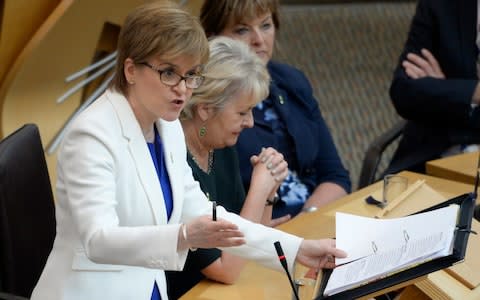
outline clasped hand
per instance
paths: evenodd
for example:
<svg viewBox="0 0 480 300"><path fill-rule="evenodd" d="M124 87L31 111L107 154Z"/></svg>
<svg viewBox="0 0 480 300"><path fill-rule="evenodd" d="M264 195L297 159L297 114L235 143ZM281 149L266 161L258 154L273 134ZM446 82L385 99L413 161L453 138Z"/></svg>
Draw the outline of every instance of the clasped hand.
<svg viewBox="0 0 480 300"><path fill-rule="evenodd" d="M251 185L259 185L268 190L269 198L273 198L281 184L288 175L288 164L285 160L283 154L278 152L277 150L271 147L266 148L262 148L261 152L257 155L253 155L250 159L253 168L251 180ZM279 218L270 220L269 226L274 227L287 221L290 219L290 214Z"/></svg>
<svg viewBox="0 0 480 300"><path fill-rule="evenodd" d="M272 177L275 181L275 186L273 187L275 191L288 174L288 163L284 160L284 156L275 149L271 147L266 148L262 148L261 152L257 155L253 155L250 159L250 161L254 169L254 172L259 169L264 165ZM253 179L254 174L252 174Z"/></svg>

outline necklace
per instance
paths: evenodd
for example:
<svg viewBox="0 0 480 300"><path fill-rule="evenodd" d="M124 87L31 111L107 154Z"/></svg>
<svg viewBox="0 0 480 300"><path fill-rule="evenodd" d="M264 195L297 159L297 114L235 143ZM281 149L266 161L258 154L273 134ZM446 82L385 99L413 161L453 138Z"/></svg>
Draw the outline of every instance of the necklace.
<svg viewBox="0 0 480 300"><path fill-rule="evenodd" d="M203 171L209 175L213 167L214 156L214 152L215 151L211 150L208 152L207 165L207 169L205 170L201 165L197 159L192 153L188 148L188 151L194 163Z"/></svg>

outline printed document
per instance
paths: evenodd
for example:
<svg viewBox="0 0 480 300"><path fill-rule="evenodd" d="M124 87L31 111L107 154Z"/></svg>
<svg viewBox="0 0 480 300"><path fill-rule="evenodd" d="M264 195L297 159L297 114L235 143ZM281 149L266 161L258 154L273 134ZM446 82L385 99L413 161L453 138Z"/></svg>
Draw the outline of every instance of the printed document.
<svg viewBox="0 0 480 300"><path fill-rule="evenodd" d="M341 213L336 213L336 246L348 253L347 259L336 259L337 266L332 272L324 292L325 295L332 295L351 288L382 278L391 274L429 260L452 254L454 237L459 207L458 205L451 205L442 208L401 218L389 219L376 219Z"/></svg>

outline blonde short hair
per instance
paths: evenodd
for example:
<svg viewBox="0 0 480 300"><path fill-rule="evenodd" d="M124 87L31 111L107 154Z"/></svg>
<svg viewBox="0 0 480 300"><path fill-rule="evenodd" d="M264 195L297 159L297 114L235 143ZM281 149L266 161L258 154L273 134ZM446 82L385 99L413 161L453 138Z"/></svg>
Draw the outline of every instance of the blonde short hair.
<svg viewBox="0 0 480 300"><path fill-rule="evenodd" d="M119 36L117 61L113 83L113 87L117 90L126 94L128 84L124 74L124 63L127 58L131 58L135 62L140 62L147 61L150 57L158 56L165 60L174 59L183 55L187 55L199 60L201 64L205 63L208 58L209 52L208 41L204 32L197 18L185 11L179 8L177 4L169 1L155 1L140 6L133 10L127 17L122 28Z"/></svg>
<svg viewBox="0 0 480 300"><path fill-rule="evenodd" d="M205 66L204 73L205 79L202 85L193 91L192 97L187 103L182 112L181 119L189 119L193 118L193 111L196 105L201 103L208 104L218 109L220 109L235 95L240 91L250 93L257 103L261 101L267 97L269 92L270 77L266 68L263 62L245 43L222 36L210 40L210 58Z"/></svg>
<svg viewBox="0 0 480 300"><path fill-rule="evenodd" d="M272 18L275 28L279 29L279 21L278 10L279 4L278 0L205 0L201 8L200 17L201 23L207 35L208 36L219 35L230 22L237 23L246 20L252 19L269 12L272 14Z"/></svg>

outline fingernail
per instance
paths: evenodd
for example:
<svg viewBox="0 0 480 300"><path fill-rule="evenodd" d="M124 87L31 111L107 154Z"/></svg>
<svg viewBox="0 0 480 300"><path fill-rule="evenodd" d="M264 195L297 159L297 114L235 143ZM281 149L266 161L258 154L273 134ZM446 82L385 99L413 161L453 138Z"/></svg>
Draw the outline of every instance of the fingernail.
<svg viewBox="0 0 480 300"><path fill-rule="evenodd" d="M271 175L275 175L276 171L275 170L271 170Z"/></svg>
<svg viewBox="0 0 480 300"><path fill-rule="evenodd" d="M273 165L271 162L267 164L267 169L271 170L270 169L274 166Z"/></svg>

